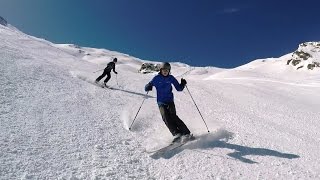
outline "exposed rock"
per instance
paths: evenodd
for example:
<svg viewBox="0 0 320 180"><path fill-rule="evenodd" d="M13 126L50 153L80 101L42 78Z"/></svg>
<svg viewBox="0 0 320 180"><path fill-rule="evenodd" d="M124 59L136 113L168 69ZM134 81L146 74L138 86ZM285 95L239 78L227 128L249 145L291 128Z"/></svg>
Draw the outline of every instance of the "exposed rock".
<svg viewBox="0 0 320 180"><path fill-rule="evenodd" d="M309 53L301 51L296 51L295 50L294 55L299 56L297 57L304 59L302 60L306 60L310 57L312 56L309 54Z"/></svg>
<svg viewBox="0 0 320 180"><path fill-rule="evenodd" d="M5 19L0 16L0 24L4 26L7 26L7 21Z"/></svg>
<svg viewBox="0 0 320 180"><path fill-rule="evenodd" d="M298 65L301 61L302 60L292 60L292 62L291 62L293 66L294 66Z"/></svg>
<svg viewBox="0 0 320 180"><path fill-rule="evenodd" d="M147 63L143 63L141 66L140 70L139 71L139 72L144 74L149 73L159 72L160 70L160 64Z"/></svg>
<svg viewBox="0 0 320 180"><path fill-rule="evenodd" d="M295 66L297 70L300 69L305 69L312 70L315 68L320 66L320 42L307 42L300 44L297 50L292 54L292 58L291 59L287 61L287 65Z"/></svg>
<svg viewBox="0 0 320 180"><path fill-rule="evenodd" d="M289 65L292 60L293 59L291 59L287 61L287 65Z"/></svg>

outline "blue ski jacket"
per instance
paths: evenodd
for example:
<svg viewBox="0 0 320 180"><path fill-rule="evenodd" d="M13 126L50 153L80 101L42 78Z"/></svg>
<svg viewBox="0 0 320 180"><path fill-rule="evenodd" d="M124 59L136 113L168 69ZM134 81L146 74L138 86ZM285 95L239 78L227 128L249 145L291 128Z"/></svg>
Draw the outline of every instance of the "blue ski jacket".
<svg viewBox="0 0 320 180"><path fill-rule="evenodd" d="M186 87L178 83L177 79L173 76L172 75L164 76L160 74L157 74L145 87L145 91L153 90L152 89L153 85L156 88L157 92L157 101L158 105L165 104L172 102L174 102L174 97L172 91L172 83L177 91L181 91Z"/></svg>

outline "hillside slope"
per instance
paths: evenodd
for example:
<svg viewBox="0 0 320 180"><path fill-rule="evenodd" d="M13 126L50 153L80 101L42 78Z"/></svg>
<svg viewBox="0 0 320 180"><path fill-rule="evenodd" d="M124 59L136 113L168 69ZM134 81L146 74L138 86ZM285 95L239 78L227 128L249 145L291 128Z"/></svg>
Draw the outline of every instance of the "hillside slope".
<svg viewBox="0 0 320 180"><path fill-rule="evenodd" d="M177 113L198 139L159 158L151 158L147 151L161 147L171 141L172 137L162 121L155 100L156 93L152 90L147 97L143 86L150 81L154 74L141 74L137 72L140 65L145 61L123 54L106 50L83 48L87 51L91 49L91 54L101 53L101 57L91 58L67 45L56 45L47 41L29 36L9 27L0 26L1 91L0 128L0 179L316 179L320 178L320 166L318 149L320 145L319 124L320 115L317 111L320 103L319 71L304 72L291 71L289 66L282 66L283 58L262 62L256 61L235 69L221 69L210 67L192 67L173 62L172 72L180 82L182 75L188 82L188 88L181 93L174 90ZM115 56L120 60L117 66L118 75L113 74L110 83L114 90L100 88L91 83L99 74L100 69ZM209 134L190 96L189 91L195 100L209 128ZM130 132L128 128L144 98L146 99Z"/></svg>

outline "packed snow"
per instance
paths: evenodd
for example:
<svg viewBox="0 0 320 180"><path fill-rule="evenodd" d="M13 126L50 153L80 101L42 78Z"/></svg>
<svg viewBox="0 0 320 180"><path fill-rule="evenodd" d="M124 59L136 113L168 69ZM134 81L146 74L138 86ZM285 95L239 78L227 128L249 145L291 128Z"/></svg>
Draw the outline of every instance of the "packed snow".
<svg viewBox="0 0 320 180"><path fill-rule="evenodd" d="M67 44L56 44L24 34L10 25L6 27L0 24L0 82L1 86L0 131L0 179L191 179L320 179L320 132L319 114L320 100L320 70L307 70L297 71L286 63L291 54L278 58L260 59L234 69L224 69L212 67L194 67L178 62L172 62L172 73L179 81L183 77L188 81L187 88L182 93L174 90L177 113L195 136L196 140L156 158L147 152L163 147L173 139L161 118L156 102L156 94L155 90L146 95L144 85L149 82L155 74L144 74L138 73L141 64L148 61L117 52L103 49L86 48ZM116 67L117 75L112 73L112 77L108 84L114 89L97 87L93 82L101 73L106 64L115 57L119 58ZM205 122L210 132L206 129Z"/></svg>

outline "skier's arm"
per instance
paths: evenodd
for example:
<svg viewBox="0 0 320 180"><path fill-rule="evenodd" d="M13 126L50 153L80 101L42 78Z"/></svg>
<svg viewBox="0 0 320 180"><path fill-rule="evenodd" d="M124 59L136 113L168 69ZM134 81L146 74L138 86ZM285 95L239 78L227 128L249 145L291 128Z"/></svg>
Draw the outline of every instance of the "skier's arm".
<svg viewBox="0 0 320 180"><path fill-rule="evenodd" d="M177 91L183 91L183 90L185 86L186 82L182 77L181 81L181 84L179 84L176 78L172 76L172 83Z"/></svg>
<svg viewBox="0 0 320 180"><path fill-rule="evenodd" d="M113 67L113 71L116 75L117 73L115 70L115 63Z"/></svg>
<svg viewBox="0 0 320 180"><path fill-rule="evenodd" d="M149 83L145 85L145 91L152 91L152 85L153 87L152 82L149 82Z"/></svg>

